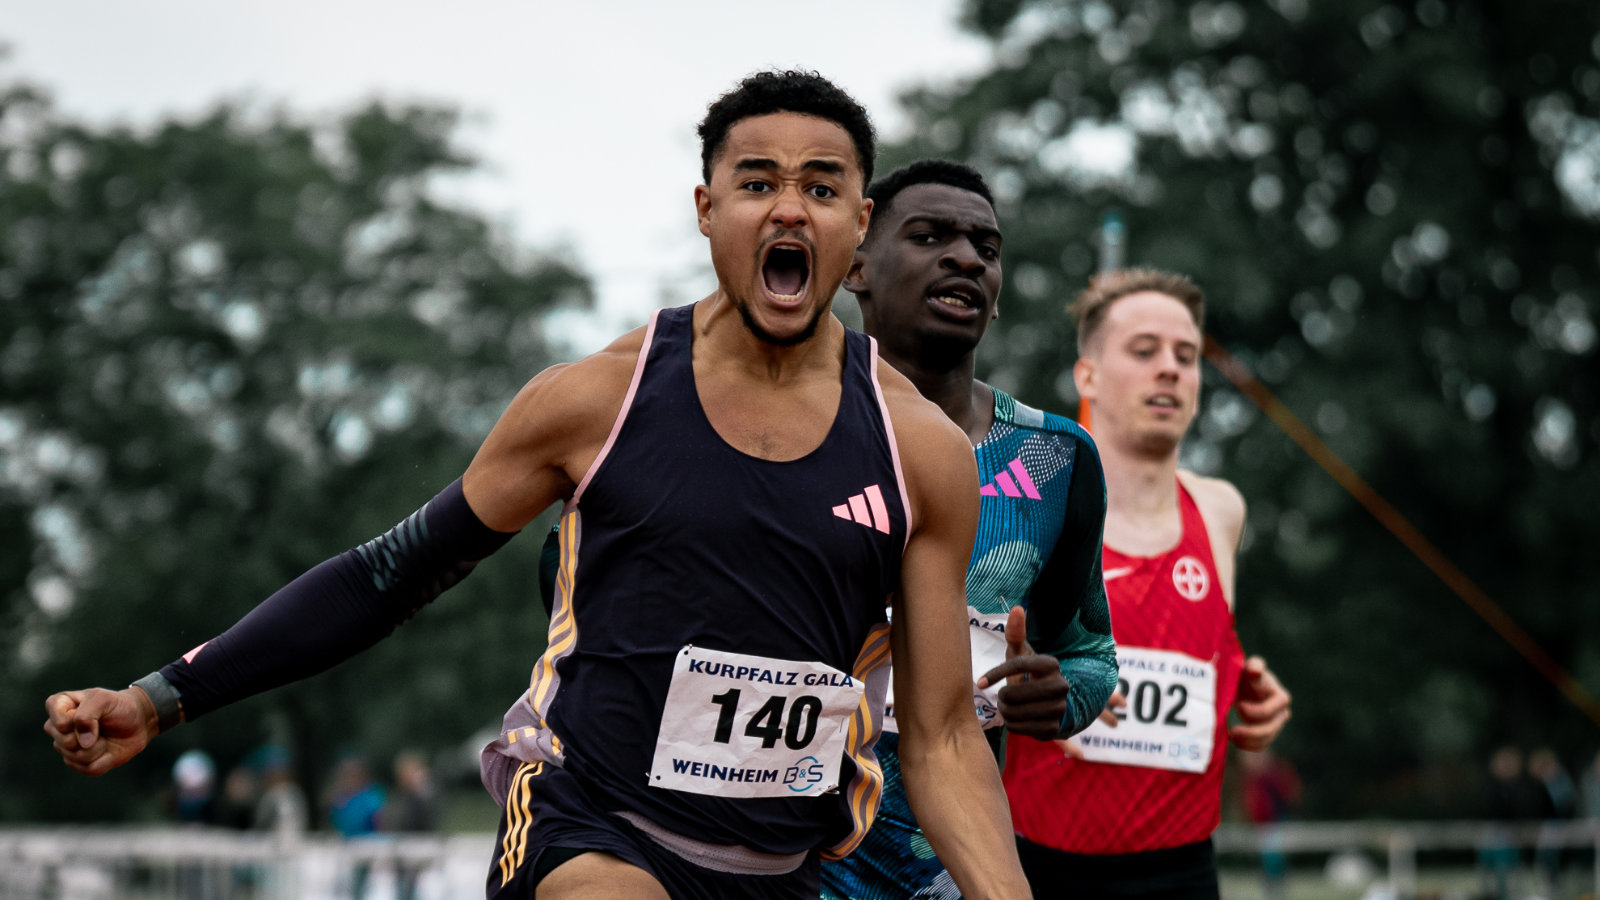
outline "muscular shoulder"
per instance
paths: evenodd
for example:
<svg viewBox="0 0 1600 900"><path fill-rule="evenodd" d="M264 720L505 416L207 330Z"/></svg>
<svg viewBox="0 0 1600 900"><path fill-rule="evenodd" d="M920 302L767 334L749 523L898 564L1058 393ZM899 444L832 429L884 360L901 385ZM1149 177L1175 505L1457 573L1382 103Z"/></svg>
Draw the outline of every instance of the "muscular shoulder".
<svg viewBox="0 0 1600 900"><path fill-rule="evenodd" d="M922 521L930 510L941 508L952 499L977 501L977 469L971 446L965 434L934 404L921 396L912 383L881 358L878 362L878 376L887 410L891 420L916 519Z"/></svg>
<svg viewBox="0 0 1600 900"><path fill-rule="evenodd" d="M521 389L503 417L501 424L545 433L552 426L585 430L585 422L607 430L620 409L643 345L644 328L621 336L608 347L573 362L554 365L537 374Z"/></svg>
<svg viewBox="0 0 1600 900"><path fill-rule="evenodd" d="M519 392L489 434L468 469L464 486L469 503L486 525L506 532L521 528L549 504L570 495L600 451L621 409L643 344L644 328L623 336L604 349L572 363L555 365L534 376Z"/></svg>
<svg viewBox="0 0 1600 900"><path fill-rule="evenodd" d="M1179 469L1179 478L1194 499L1210 531L1213 541L1231 549L1237 547L1242 534L1246 516L1246 505L1243 496L1231 482L1218 478L1200 475L1191 471Z"/></svg>

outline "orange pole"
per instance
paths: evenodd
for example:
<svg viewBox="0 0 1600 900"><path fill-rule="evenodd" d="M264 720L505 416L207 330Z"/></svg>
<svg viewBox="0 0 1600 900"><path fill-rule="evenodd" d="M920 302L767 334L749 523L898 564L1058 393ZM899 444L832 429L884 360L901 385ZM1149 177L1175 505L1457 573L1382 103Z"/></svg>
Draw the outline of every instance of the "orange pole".
<svg viewBox="0 0 1600 900"><path fill-rule="evenodd" d="M1208 334L1204 338L1204 355L1229 381L1252 401L1445 584L1596 724L1600 724L1600 703L1462 571L1320 439L1312 429L1308 427L1252 375L1248 369Z"/></svg>

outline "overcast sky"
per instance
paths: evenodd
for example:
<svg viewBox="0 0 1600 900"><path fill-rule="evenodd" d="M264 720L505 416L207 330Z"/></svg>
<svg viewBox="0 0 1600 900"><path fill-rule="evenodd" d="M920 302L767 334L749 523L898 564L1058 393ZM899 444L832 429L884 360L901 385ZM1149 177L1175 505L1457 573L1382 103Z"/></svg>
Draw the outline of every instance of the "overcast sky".
<svg viewBox="0 0 1600 900"><path fill-rule="evenodd" d="M196 114L223 97L284 104L303 115L335 114L373 97L451 101L473 117L462 131L463 144L485 160L485 172L450 190L501 224L523 246L568 245L599 287L603 314L567 324L580 350L641 322L668 289L686 301L710 290L704 241L695 228L692 201L699 165L694 127L709 102L752 70L796 66L817 69L864 102L887 138L903 133L905 123L893 101L898 91L920 83L943 83L987 68L988 47L954 27L960 0L810 0L802 5L713 0L566 3L462 1L451 4L365 0L238 2L155 0L145 3L0 0L0 40L13 48L8 70L48 88L62 112L94 121L144 124L162 116Z"/></svg>

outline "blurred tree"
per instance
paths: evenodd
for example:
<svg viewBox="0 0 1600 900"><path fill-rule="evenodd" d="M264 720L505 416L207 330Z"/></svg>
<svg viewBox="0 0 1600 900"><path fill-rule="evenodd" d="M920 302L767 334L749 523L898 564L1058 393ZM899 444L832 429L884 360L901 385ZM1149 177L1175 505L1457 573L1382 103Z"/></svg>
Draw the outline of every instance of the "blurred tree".
<svg viewBox="0 0 1600 900"><path fill-rule="evenodd" d="M1600 413L1595 321L1600 309L1600 5L1580 0L1518 5L1469 0L1244 3L1227 0L968 0L964 25L993 41L994 69L953 87L909 93L914 137L887 150L880 169L930 154L971 160L991 176L1006 237L1007 290L981 365L998 384L1046 406L1073 409L1074 334L1061 309L1094 271L1101 215L1116 209L1128 224L1128 260L1193 274L1212 300L1209 330L1586 686L1600 694L1600 583L1577 549L1600 541ZM1221 378L1207 370L1207 402L1185 463L1236 480L1252 506L1240 590L1240 627L1248 649L1265 653L1295 693L1297 713L1279 748L1308 775L1307 815L1478 813L1463 782L1497 744L1553 742L1571 758L1592 756L1600 731Z"/></svg>
<svg viewBox="0 0 1600 900"><path fill-rule="evenodd" d="M62 118L37 88L0 80L0 542L0 651L9 686L1 695L0 819L114 819L142 815L174 756L202 744L225 765L265 739L289 743L312 778L348 743L381 760L403 746L452 751L499 718L543 646L543 617L532 597L537 538L524 538L386 642L342 668L179 728L118 775L92 783L58 768L40 730L43 698L52 690L91 685L120 686L211 637L301 570L386 530L461 473L484 434L523 381L554 360L540 319L553 308L589 305L591 285L570 263L510 248L479 215L441 205L429 196L430 179L473 165L451 142L457 114L449 108L369 106L327 125L225 103L195 121L168 121L144 130L90 127Z"/></svg>

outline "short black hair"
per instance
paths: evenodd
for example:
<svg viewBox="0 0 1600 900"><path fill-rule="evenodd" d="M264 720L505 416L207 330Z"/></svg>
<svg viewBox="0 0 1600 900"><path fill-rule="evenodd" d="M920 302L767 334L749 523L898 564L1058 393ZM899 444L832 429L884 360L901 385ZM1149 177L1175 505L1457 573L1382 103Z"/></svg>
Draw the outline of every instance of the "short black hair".
<svg viewBox="0 0 1600 900"><path fill-rule="evenodd" d="M943 184L977 194L993 207L994 199L985 179L977 170L963 163L942 159L923 159L895 170L870 186L866 195L874 204L867 240L870 242L880 223L888 221L887 215L895 197L906 188L921 184Z"/></svg>
<svg viewBox="0 0 1600 900"><path fill-rule="evenodd" d="M760 72L749 76L710 105L697 130L702 143L702 175L705 184L709 185L713 158L721 151L731 127L745 119L780 112L790 112L818 117L838 124L850 135L857 153L864 186L871 183L876 149L876 133L864 108L843 90L814 71L787 70Z"/></svg>

